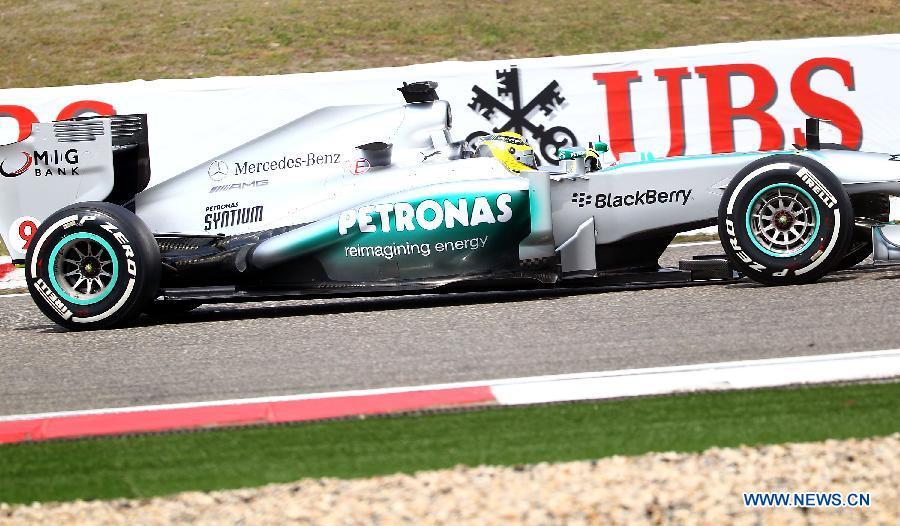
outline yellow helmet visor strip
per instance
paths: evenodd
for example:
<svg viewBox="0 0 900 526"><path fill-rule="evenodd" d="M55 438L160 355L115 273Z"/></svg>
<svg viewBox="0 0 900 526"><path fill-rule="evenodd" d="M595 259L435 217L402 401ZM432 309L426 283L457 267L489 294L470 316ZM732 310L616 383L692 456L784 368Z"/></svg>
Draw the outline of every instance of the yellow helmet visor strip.
<svg viewBox="0 0 900 526"><path fill-rule="evenodd" d="M523 171L534 170L534 167L523 163L518 159L529 158L534 159L534 153L532 148L517 134L510 132L502 132L502 133L486 137L483 144L490 148L492 155L497 159L509 170L516 173Z"/></svg>

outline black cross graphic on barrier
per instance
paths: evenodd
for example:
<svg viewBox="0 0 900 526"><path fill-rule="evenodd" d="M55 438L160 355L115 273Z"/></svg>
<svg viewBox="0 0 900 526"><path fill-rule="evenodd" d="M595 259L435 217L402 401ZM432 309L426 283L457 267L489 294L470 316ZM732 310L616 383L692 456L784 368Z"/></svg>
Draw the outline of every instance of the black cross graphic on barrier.
<svg viewBox="0 0 900 526"><path fill-rule="evenodd" d="M493 128L492 132L511 131L524 135L526 131L538 142L541 155L544 160L557 165L556 149L563 146L576 146L578 141L570 129L560 126L546 128L542 125L535 125L528 118L538 110L546 117L550 117L559 111L566 99L561 95L559 83L555 80L550 83L540 92L528 102L523 105L518 67L513 66L508 70L497 70L496 75L498 79L497 98L475 84L472 89L474 95L468 107L490 121L499 112L508 119L503 125ZM468 135L467 140L470 144L475 139L488 133L479 131ZM498 98L508 97L511 101L511 107L501 102Z"/></svg>

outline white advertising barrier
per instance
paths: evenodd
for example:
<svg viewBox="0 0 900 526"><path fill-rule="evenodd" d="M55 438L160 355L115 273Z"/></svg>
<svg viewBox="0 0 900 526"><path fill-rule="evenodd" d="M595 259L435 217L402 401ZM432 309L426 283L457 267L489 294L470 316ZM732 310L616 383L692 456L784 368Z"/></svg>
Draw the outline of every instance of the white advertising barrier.
<svg viewBox="0 0 900 526"><path fill-rule="evenodd" d="M0 290L4 290L25 288L27 285L25 281L25 274L23 269L14 267L10 256L0 256Z"/></svg>
<svg viewBox="0 0 900 526"><path fill-rule="evenodd" d="M561 57L475 62L449 62L354 71L267 76L145 81L80 86L0 90L0 143L10 143L29 133L32 120L45 121L88 113L148 113L153 184L215 159L218 155L319 108L336 105L402 102L396 89L403 81L432 80L439 82L438 94L453 104L455 139L497 129L520 130L547 159L555 153L554 147L604 138L618 155L631 151L657 156L789 148L798 138L806 115L832 120L833 126L823 126L823 141L871 151L900 152L900 102L896 86L900 85L900 35L875 36L738 43Z"/></svg>

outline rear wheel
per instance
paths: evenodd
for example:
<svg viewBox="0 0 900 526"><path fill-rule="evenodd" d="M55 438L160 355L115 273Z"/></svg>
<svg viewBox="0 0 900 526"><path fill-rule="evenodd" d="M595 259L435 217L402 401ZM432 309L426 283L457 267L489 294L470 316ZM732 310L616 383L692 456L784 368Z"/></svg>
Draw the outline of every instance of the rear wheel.
<svg viewBox="0 0 900 526"><path fill-rule="evenodd" d="M814 161L794 155L774 155L751 163L734 177L725 192L719 210L719 232L723 247L737 269L755 281L770 285L812 283L835 268L845 255L853 233L853 208L841 184L831 172Z"/></svg>
<svg viewBox="0 0 900 526"><path fill-rule="evenodd" d="M106 328L124 324L137 316L157 292L160 278L160 259L158 245L146 226L131 212L119 206L106 203L83 203L62 209L45 220L37 232L26 256L26 279L30 293L37 305L51 320L64 327L75 330Z"/></svg>

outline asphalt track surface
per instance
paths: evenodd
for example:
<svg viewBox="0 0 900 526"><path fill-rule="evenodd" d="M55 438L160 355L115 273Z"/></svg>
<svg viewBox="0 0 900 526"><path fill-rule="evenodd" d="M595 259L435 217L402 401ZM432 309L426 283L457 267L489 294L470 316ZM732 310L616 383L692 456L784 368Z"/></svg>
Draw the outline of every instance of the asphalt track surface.
<svg viewBox="0 0 900 526"><path fill-rule="evenodd" d="M851 271L835 274L814 285L771 288L747 282L701 286L608 292L542 291L360 299L277 302L204 306L175 323L160 323L144 317L130 328L88 333L66 332L49 322L27 297L0 297L0 415L5 415L375 388L767 358L900 348L900 268L893 270ZM718 245L670 249L663 262L698 253L720 252Z"/></svg>

